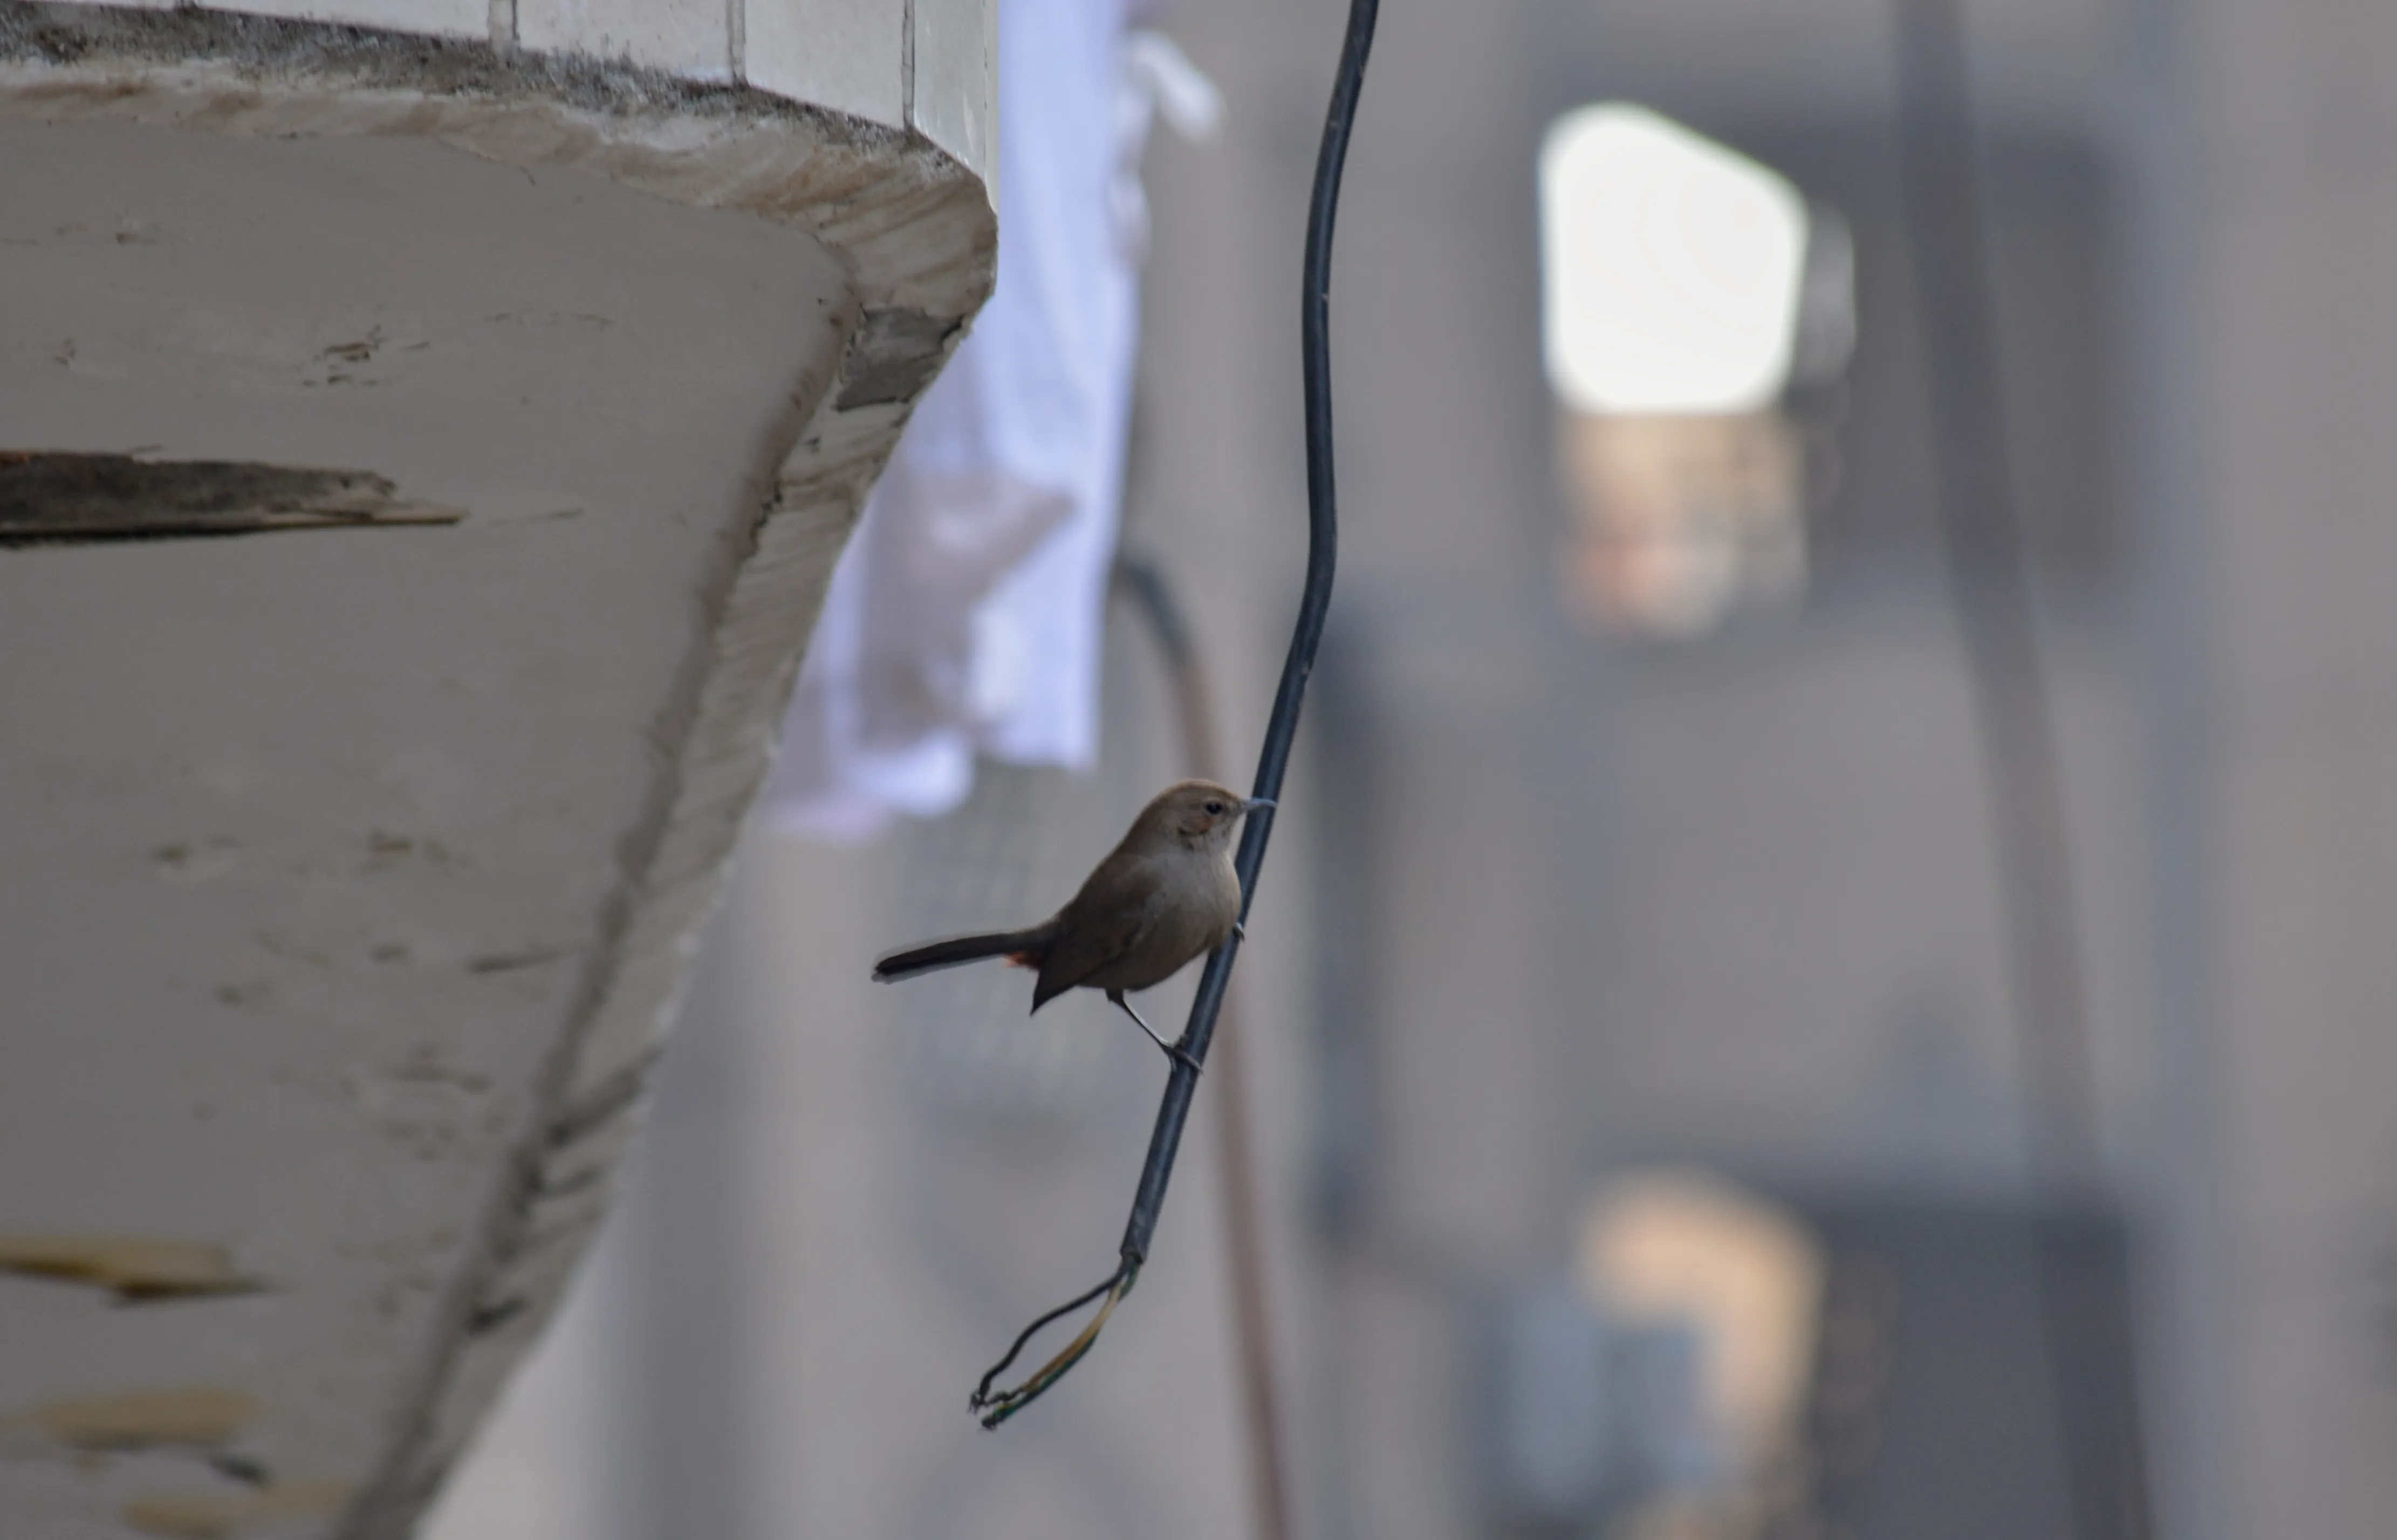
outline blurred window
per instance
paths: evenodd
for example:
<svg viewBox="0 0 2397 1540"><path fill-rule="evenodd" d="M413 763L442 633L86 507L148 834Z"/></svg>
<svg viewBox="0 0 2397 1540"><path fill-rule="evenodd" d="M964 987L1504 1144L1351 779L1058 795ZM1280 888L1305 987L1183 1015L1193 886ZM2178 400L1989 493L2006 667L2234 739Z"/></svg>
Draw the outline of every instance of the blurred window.
<svg viewBox="0 0 2397 1540"><path fill-rule="evenodd" d="M1545 356L1547 376L1560 405L1560 464L1573 512L1563 573L1575 608L1600 626L1667 637L1711 631L1742 604L1790 600L1803 588L1805 452L1781 405L1794 385L1837 377L1854 343L1852 261L1844 226L1770 169L1644 108L1608 102L1560 117L1547 135L1540 156Z"/></svg>

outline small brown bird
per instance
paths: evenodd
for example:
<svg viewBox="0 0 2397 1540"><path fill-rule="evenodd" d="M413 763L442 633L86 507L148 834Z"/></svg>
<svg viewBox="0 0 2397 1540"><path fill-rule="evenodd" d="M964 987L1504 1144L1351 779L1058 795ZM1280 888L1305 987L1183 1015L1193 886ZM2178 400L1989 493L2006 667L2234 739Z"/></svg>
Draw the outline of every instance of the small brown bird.
<svg viewBox="0 0 2397 1540"><path fill-rule="evenodd" d="M1099 989L1171 1056L1198 1069L1186 1053L1158 1036L1123 997L1164 981L1195 959L1222 947L1239 929L1242 893L1233 861L1232 835L1245 813L1275 804L1265 799L1246 799L1213 781L1185 780L1165 789L1144 808L1119 844L1097 866L1071 900L1054 917L1025 930L968 936L918 946L885 956L877 962L873 977L884 983L993 956L1038 970L1032 1010L1074 987Z"/></svg>

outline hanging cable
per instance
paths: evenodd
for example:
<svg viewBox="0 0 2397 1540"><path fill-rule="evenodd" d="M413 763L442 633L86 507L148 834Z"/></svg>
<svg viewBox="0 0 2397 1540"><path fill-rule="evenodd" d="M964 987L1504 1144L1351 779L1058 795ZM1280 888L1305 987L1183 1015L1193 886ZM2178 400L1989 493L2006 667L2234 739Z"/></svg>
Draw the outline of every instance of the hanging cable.
<svg viewBox="0 0 2397 1540"><path fill-rule="evenodd" d="M1219 1020L1221 1042L1214 1047L1213 1085L1225 1243L1253 1512L1259 1540L1291 1540L1293 1529L1283 1452L1282 1424L1264 1259L1264 1228L1254 1155L1246 1041L1236 997L1228 992ZM1127 555L1117 562L1114 585L1147 620L1172 693L1185 772L1204 777L1218 774L1212 704L1206 669L1172 588L1155 564Z"/></svg>
<svg viewBox="0 0 2397 1540"><path fill-rule="evenodd" d="M1334 489L1329 336L1329 296L1332 239L1342 172L1378 10L1378 0L1352 0L1313 181L1304 258L1301 333L1310 543L1299 612L1266 727L1252 795L1278 800L1297 728L1304 695L1328 614L1335 567L1337 525ZM1240 942L1237 934L1205 965L1179 1047L1188 1058L1172 1068L1119 1251L1118 1266L1109 1278L1073 1302L1036 1321L982 1379L969 1401L986 1427L998 1427L1056 1383L1093 1346L1104 1322L1131 1290L1147 1255L1198 1082ZM1105 1295L1105 1303L1089 1326L1042 1369L1012 1388L992 1388L1041 1327ZM1245 922L1276 816L1271 809L1248 816L1236 859Z"/></svg>
<svg viewBox="0 0 2397 1540"><path fill-rule="evenodd" d="M2118 1366L2127 1366L2127 1333L2079 1276L2089 1255L2067 1229L2103 1188L2088 1013L2059 766L2037 631L2026 539L2012 479L1969 100L1966 44L1958 0L1896 0L1902 180L1929 380L1943 541L1985 768L2023 1087L2031 1185L2045 1212L2035 1214L2037 1296L2076 1540L2149 1534L2136 1395Z"/></svg>

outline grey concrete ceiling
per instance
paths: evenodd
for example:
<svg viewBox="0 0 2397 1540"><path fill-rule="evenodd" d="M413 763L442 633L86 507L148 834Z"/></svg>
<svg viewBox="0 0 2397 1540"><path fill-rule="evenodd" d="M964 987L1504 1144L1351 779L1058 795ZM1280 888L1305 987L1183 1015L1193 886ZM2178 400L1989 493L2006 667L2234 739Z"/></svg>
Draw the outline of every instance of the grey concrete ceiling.
<svg viewBox="0 0 2397 1540"><path fill-rule="evenodd" d="M981 178L924 139L743 97L677 101L671 83L591 77L574 91L475 47L426 55L475 73L471 90L254 58L155 58L159 38L207 45L206 28L0 50L0 458L40 471L59 452L131 457L138 484L204 501L227 477L178 465L241 461L253 492L285 467L326 469L433 522L315 522L202 538L0 539L0 976L7 985L0 1143L0 1534L403 1533L549 1305L601 1215L703 914L757 781L834 554L909 409L988 288L995 232ZM0 527L41 533L42 506Z"/></svg>

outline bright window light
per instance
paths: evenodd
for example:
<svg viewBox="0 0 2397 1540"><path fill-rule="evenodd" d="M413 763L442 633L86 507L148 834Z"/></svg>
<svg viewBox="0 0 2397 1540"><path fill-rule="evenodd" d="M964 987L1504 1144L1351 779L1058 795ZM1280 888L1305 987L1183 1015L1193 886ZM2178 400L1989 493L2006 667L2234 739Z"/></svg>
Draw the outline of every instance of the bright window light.
<svg viewBox="0 0 2397 1540"><path fill-rule="evenodd" d="M1568 406L1598 414L1717 414L1759 410L1777 398L1789 369L1807 230L1805 205L1794 187L1774 172L1656 113L1627 103L1586 107L1559 119L1546 137L1540 158L1547 367L1552 385Z"/></svg>

